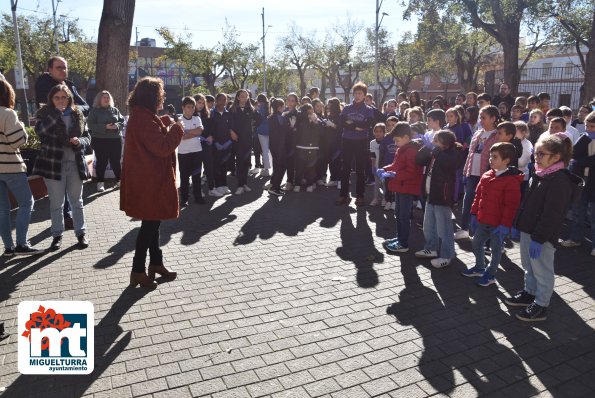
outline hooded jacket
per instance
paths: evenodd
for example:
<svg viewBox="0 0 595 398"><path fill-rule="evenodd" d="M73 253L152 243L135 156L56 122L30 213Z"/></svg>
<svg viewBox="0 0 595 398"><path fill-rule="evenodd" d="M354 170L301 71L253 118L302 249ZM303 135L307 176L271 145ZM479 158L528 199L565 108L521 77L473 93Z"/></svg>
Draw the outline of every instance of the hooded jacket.
<svg viewBox="0 0 595 398"><path fill-rule="evenodd" d="M524 174L515 167L509 167L504 173L497 175L495 171L491 170L483 174L477 187L470 213L477 216L478 221L482 224L486 224L495 227L502 225L507 227L511 227L515 216L519 206L521 197L520 186L524 178Z"/></svg>
<svg viewBox="0 0 595 398"><path fill-rule="evenodd" d="M395 177L388 180L388 187L391 192L414 195L418 196L421 195L421 186L423 178L423 167L417 164L415 160L417 153L421 146L420 142L413 141L397 149L392 165L384 167L385 170L395 172Z"/></svg>
<svg viewBox="0 0 595 398"><path fill-rule="evenodd" d="M584 181L579 177L566 169L562 169L539 178L536 174L531 178L529 188L515 218L514 225L520 231L530 234L532 240L542 244L546 242L556 244L560 234L568 209L572 203L578 199L584 186Z"/></svg>

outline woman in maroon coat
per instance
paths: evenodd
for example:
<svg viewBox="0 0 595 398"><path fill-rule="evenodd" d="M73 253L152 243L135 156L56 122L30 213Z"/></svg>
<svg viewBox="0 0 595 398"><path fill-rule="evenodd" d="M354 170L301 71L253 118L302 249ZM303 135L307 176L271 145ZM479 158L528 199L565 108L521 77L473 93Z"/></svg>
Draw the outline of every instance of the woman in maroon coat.
<svg viewBox="0 0 595 398"><path fill-rule="evenodd" d="M161 220L174 219L179 215L178 198L175 182L175 172L176 166L175 150L179 144L183 135L183 128L180 122L174 123L169 116L158 117L157 112L162 109L165 95L162 79L148 77L139 81L130 95L128 102L130 116L126 131L121 185L120 208L129 216L142 220L136 243L136 247L131 275L131 286L139 285L149 289L155 289L157 285L154 281L156 273L170 280L174 280L177 274L168 270L163 264L162 252L159 246L159 229ZM147 249L150 256L148 274L144 271Z"/></svg>

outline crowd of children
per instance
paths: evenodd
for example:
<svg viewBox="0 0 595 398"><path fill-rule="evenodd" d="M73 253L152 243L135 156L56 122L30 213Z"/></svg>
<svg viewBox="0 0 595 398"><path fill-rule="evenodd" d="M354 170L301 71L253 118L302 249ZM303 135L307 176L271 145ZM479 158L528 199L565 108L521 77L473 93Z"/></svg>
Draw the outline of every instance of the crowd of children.
<svg viewBox="0 0 595 398"><path fill-rule="evenodd" d="M543 320L553 289L553 257L563 222L569 209L573 215L569 235L558 242L565 247L579 246L583 238L586 215L590 212L591 224L595 224L595 173L588 172L595 164L595 115L592 104L581 107L575 120L569 107L550 109L549 95L542 93L536 96L512 98L507 85L503 84L498 96L472 93L458 94L452 107L440 96L426 106L415 91L387 101L378 109L363 82L353 86L353 102L344 106L337 98L330 98L325 105L314 88L301 100L294 92L283 98L268 98L261 93L254 102L247 90L238 90L233 101L225 94L184 98L182 120L187 130L179 152L181 181L180 202L187 206L190 177L196 203L204 203L197 176L205 169L208 195L218 197L232 193L226 181L229 171L237 177L236 196L250 191L247 178L253 149L256 167L251 172L271 179L267 186L269 195L281 196L288 192L312 192L320 186L337 187L340 191L338 205L349 204L351 172L356 171L355 205L364 206L365 184L374 185L370 205L396 211L397 236L384 242L386 250L397 253L409 252L412 208L423 208L424 247L414 254L420 258L429 258L436 269L448 266L456 256L455 240L471 238L476 263L461 273L467 277L478 277L478 286L488 286L494 283L505 239L520 241L522 266L525 270L525 287L520 293L506 300L509 305L525 307L517 316L524 320ZM453 207L461 200L461 218L453 224ZM492 254L486 265L486 247Z"/></svg>

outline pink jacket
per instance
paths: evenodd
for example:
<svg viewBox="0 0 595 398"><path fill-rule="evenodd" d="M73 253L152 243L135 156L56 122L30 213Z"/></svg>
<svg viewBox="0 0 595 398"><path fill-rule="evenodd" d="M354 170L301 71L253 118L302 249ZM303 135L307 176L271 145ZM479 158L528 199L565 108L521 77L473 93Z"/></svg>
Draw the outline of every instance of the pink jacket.
<svg viewBox="0 0 595 398"><path fill-rule="evenodd" d="M480 155L481 159L480 178L486 171L490 170L489 161L489 157L490 149L493 144L497 142L496 129L491 134L486 140L483 147ZM471 167L473 156L478 156L475 152L476 149L479 144L479 139L484 130L480 128L474 135L471 140L469 149L469 153L465 164L463 173L468 178L471 174Z"/></svg>

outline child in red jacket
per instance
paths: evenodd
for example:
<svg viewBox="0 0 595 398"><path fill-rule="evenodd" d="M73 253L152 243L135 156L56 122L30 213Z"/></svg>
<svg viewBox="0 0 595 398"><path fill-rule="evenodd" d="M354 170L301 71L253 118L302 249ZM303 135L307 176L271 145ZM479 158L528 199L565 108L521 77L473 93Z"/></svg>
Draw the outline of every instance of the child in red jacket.
<svg viewBox="0 0 595 398"><path fill-rule="evenodd" d="M384 246L388 251L400 253L409 251L409 240L411 220L411 210L414 199L421 194L421 186L423 178L423 167L415 163L415 159L417 152L422 145L416 141L412 141L411 137L412 133L410 126L407 122L398 122L390 133L394 141L397 148L393 163L379 170L380 173L389 174L394 174L394 178L388 179L388 188L391 192L395 192L397 234L396 238L385 241Z"/></svg>
<svg viewBox="0 0 595 398"><path fill-rule="evenodd" d="M522 172L515 167L508 167L517 159L517 151L513 144L506 142L501 142L491 145L489 161L491 170L483 174L477 187L471 210L470 230L474 234L472 244L474 254L476 258L475 266L462 272L462 276L473 277L480 276L478 286L488 286L496 282L495 276L501 257L504 238L509 234L512 223L520 203L521 194L520 187L524 177ZM486 270L485 263L485 244L489 239L492 253L489 265Z"/></svg>

